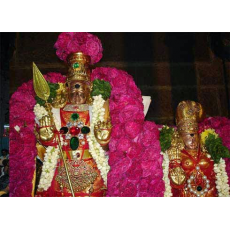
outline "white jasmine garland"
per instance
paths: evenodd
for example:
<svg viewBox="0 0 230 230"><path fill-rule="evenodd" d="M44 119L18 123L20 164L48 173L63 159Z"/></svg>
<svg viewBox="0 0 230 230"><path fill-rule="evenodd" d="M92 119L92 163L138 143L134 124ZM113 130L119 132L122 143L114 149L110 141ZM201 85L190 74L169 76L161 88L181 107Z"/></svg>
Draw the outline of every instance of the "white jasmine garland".
<svg viewBox="0 0 230 230"><path fill-rule="evenodd" d="M221 158L220 162L218 164L214 164L214 171L216 175L216 189L217 187L219 197L229 197L230 195L230 188L228 182L228 176L226 171L226 167L225 160L224 160Z"/></svg>
<svg viewBox="0 0 230 230"><path fill-rule="evenodd" d="M38 104L37 103L34 107L34 113L38 121L44 116L48 115L48 113L45 108L45 107Z"/></svg>
<svg viewBox="0 0 230 230"><path fill-rule="evenodd" d="M48 147L47 147L44 159L41 176L40 181L38 187L40 189L44 189L46 192L50 186L53 179L57 163L57 161L59 157L59 152L58 148L57 148L50 146Z"/></svg>
<svg viewBox="0 0 230 230"><path fill-rule="evenodd" d="M167 152L162 152L159 154L163 155L163 161L162 165L163 169L163 179L165 183L165 188L164 197L171 197L172 195L172 189L170 184L170 180L168 176L169 174L169 158Z"/></svg>
<svg viewBox="0 0 230 230"><path fill-rule="evenodd" d="M108 157L103 149L97 141L94 135L94 127L98 122L99 121L103 122L104 120L105 109L103 107L105 101L104 100L101 95L97 96L94 96L93 99L94 99L92 107L92 121L90 125L91 132L90 133L87 137L87 138L89 145L89 150L92 156L96 163L98 168L100 171L105 184L107 185L107 175L110 169L110 167L108 163Z"/></svg>

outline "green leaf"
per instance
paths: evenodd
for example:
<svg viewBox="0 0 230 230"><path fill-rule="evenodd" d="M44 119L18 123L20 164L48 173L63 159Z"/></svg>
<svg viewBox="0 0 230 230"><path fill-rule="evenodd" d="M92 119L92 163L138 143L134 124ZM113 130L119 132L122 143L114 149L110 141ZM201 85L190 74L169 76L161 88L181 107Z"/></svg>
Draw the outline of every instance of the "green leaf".
<svg viewBox="0 0 230 230"><path fill-rule="evenodd" d="M220 137L216 137L215 135L211 134L209 134L205 142L205 145L208 151L215 163L219 163L220 159L223 158L230 158L230 152L228 148L223 145L222 140Z"/></svg>
<svg viewBox="0 0 230 230"><path fill-rule="evenodd" d="M172 128L167 127L163 127L160 132L160 140L161 150L164 152L171 147L172 136L174 132L174 129Z"/></svg>
<svg viewBox="0 0 230 230"><path fill-rule="evenodd" d="M91 97L95 96L102 95L102 97L105 101L106 100L110 97L111 93L111 86L109 82L103 80L97 79L93 81L93 88L91 93Z"/></svg>
<svg viewBox="0 0 230 230"><path fill-rule="evenodd" d="M59 88L59 84L47 82L49 86L50 90L50 95L47 101L50 103L51 103L56 96L56 90L60 89ZM42 106L46 105L45 104L45 101L36 96L35 98L37 103L41 105Z"/></svg>

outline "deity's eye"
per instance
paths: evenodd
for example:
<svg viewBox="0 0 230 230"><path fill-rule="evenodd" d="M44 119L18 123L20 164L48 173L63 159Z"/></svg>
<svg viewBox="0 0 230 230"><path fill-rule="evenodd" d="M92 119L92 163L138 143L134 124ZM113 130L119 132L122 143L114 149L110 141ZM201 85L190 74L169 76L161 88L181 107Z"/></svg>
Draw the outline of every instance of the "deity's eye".
<svg viewBox="0 0 230 230"><path fill-rule="evenodd" d="M66 83L66 87L68 87L68 83Z"/></svg>
<svg viewBox="0 0 230 230"><path fill-rule="evenodd" d="M75 86L76 89L79 89L80 87L79 83L78 85L77 83Z"/></svg>
<svg viewBox="0 0 230 230"><path fill-rule="evenodd" d="M190 134L191 137L195 136L193 135L195 134Z"/></svg>

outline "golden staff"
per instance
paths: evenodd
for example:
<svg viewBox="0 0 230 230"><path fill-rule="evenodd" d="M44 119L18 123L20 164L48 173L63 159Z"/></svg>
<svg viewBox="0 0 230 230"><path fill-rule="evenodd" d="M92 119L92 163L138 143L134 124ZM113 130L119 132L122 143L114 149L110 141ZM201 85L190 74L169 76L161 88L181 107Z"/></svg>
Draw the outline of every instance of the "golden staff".
<svg viewBox="0 0 230 230"><path fill-rule="evenodd" d="M50 89L47 82L38 68L33 61L33 83L35 92L37 96L46 102L45 105L48 111L48 113L52 120L54 120L53 117L53 115L51 109L51 105L47 101L50 95ZM58 146L61 153L61 156L63 160L66 173L68 181L71 191L73 197L75 197L73 189L71 180L69 174L68 168L66 162L64 158L64 155L59 138L57 138ZM54 122L51 123L53 123L56 130L57 130Z"/></svg>

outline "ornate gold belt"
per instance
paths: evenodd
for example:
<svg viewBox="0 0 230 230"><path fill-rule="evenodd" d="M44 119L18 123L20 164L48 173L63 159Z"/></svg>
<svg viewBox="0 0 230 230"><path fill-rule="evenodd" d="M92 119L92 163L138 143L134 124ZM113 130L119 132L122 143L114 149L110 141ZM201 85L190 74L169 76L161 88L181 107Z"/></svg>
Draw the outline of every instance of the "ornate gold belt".
<svg viewBox="0 0 230 230"><path fill-rule="evenodd" d="M89 165L82 160L67 160L66 162L72 184L72 185L74 192L80 192L84 190L90 186L91 185L92 186L98 175L96 171ZM70 188L64 166L60 166L58 169L58 174L56 178L56 180L59 184L61 188L66 188L70 190Z"/></svg>

